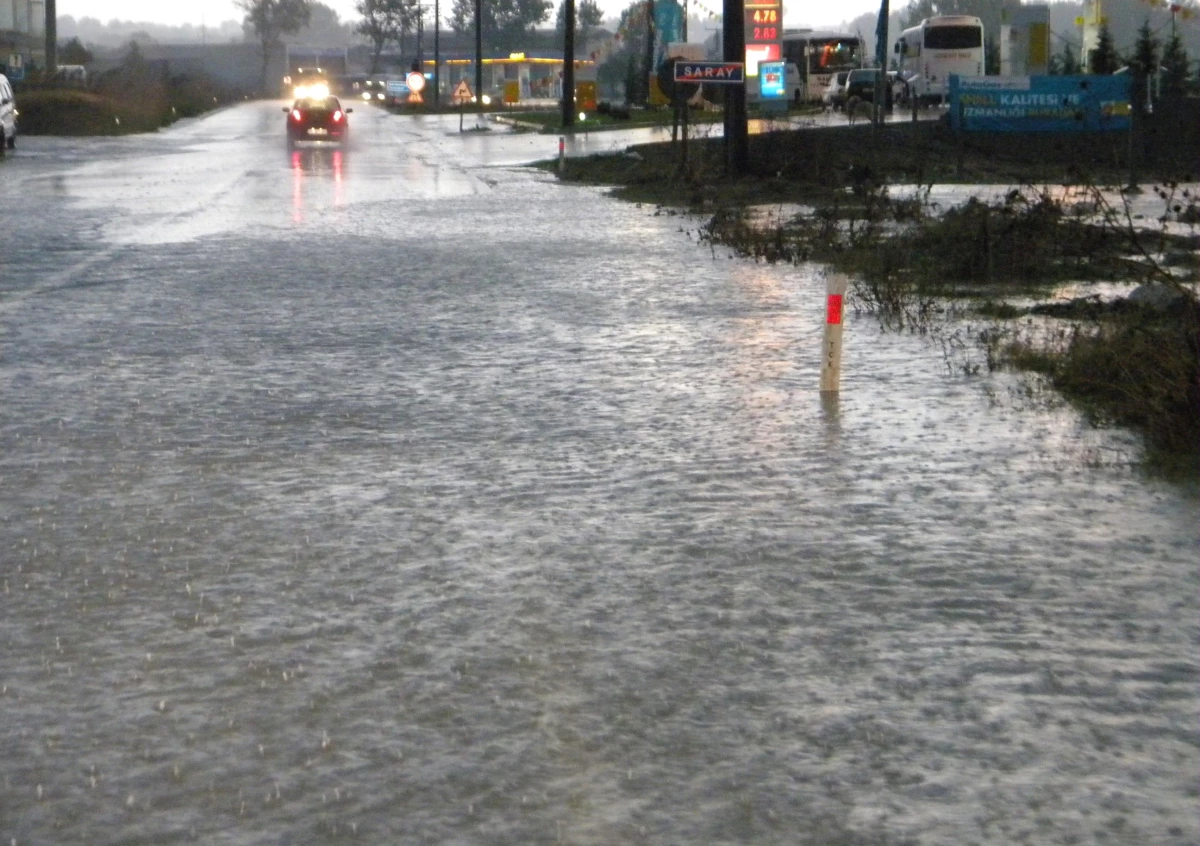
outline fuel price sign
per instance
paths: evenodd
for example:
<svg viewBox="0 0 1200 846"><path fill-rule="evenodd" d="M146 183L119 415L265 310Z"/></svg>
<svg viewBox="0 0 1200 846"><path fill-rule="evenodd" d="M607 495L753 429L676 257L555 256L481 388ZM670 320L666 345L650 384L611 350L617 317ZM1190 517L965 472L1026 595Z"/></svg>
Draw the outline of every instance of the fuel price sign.
<svg viewBox="0 0 1200 846"><path fill-rule="evenodd" d="M758 75L760 62L779 62L783 56L781 50L783 27L782 0L746 0L745 7L746 77L754 77Z"/></svg>

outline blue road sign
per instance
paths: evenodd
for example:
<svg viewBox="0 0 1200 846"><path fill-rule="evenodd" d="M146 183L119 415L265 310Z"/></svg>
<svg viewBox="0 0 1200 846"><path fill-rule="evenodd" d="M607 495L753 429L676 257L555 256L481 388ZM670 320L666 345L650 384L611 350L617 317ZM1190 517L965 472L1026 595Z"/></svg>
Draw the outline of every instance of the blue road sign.
<svg viewBox="0 0 1200 846"><path fill-rule="evenodd" d="M675 82L731 84L744 85L744 63L736 62L708 61L683 61L677 61L674 67L674 78Z"/></svg>

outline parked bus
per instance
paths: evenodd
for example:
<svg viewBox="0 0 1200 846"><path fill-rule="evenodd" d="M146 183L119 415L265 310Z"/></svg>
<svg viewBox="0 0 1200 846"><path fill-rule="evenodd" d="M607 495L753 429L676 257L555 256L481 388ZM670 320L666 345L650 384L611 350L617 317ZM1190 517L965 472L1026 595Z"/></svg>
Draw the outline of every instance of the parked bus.
<svg viewBox="0 0 1200 846"><path fill-rule="evenodd" d="M858 35L834 32L819 32L811 30L785 31L782 40L782 51L786 74L785 81L790 98L796 103L814 102L819 104L831 80L837 73L858 68L862 63L862 41Z"/></svg>
<svg viewBox="0 0 1200 846"><path fill-rule="evenodd" d="M985 70L983 25L980 18L969 16L942 16L925 19L919 24L903 31L895 47L900 75L907 87L907 93L921 101L944 101L948 95L949 77L954 74L965 76L982 76Z"/></svg>

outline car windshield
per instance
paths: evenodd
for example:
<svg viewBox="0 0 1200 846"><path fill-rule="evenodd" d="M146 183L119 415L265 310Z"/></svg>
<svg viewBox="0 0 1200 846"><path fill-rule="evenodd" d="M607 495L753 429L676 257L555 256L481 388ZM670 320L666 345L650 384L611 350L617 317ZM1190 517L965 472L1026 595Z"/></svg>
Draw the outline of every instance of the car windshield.
<svg viewBox="0 0 1200 846"><path fill-rule="evenodd" d="M860 81L866 79L873 79L877 72L873 69L860 69L849 72L849 81Z"/></svg>

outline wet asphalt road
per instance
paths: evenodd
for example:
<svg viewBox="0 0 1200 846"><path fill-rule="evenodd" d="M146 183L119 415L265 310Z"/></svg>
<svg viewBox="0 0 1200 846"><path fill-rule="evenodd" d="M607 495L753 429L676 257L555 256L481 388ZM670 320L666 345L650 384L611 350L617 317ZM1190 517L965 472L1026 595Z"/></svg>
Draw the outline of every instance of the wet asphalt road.
<svg viewBox="0 0 1200 846"><path fill-rule="evenodd" d="M456 118L413 119L356 109L349 149L285 151L280 104L247 104L143 138L70 140L28 138L0 167L0 809L0 842L23 844L880 844L1195 844L1200 842L1197 495L1133 472L1129 437L1086 429L1071 411L1022 396L1015 381L949 373L939 350L920 338L882 333L867 316L849 315L841 401L822 404L816 391L823 285L818 267L761 267L696 246L693 221L610 200L597 190L563 187L520 163L554 154L557 139L497 132L459 136ZM591 150L631 140L593 135Z"/></svg>

